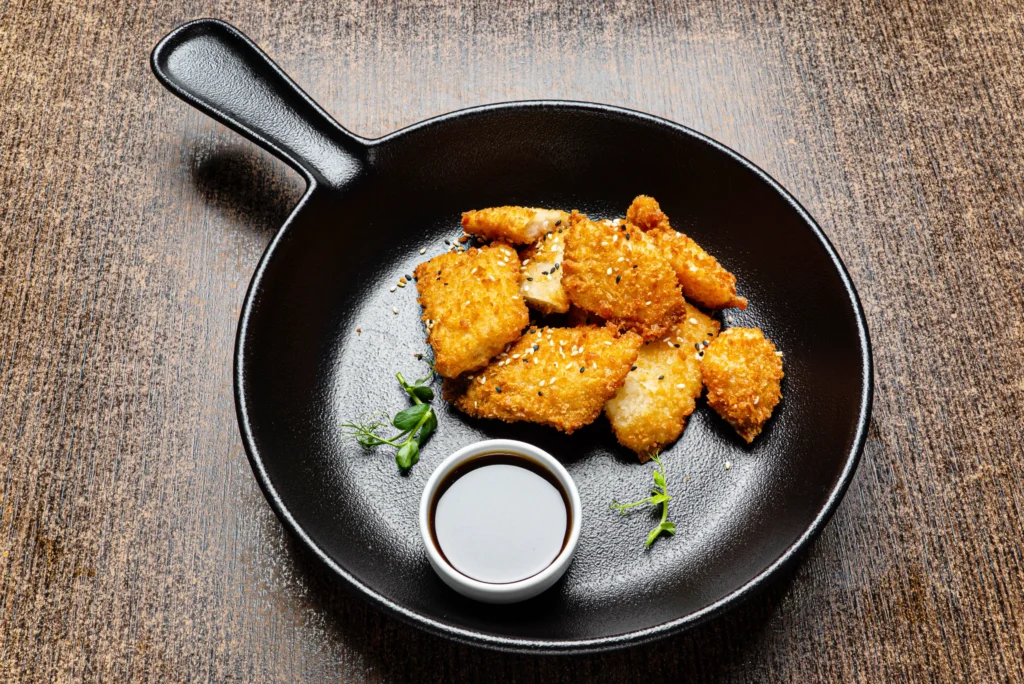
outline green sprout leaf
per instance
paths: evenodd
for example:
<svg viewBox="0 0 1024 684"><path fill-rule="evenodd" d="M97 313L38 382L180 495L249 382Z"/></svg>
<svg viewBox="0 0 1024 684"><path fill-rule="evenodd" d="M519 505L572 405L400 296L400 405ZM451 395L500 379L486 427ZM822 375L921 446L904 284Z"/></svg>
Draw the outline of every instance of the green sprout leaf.
<svg viewBox="0 0 1024 684"><path fill-rule="evenodd" d="M666 479L663 473L664 467L661 460L653 453L650 458L662 469L653 471L653 478L655 486L651 491L651 495L643 499L627 503L621 503L616 500L611 501L610 507L623 515L636 507L646 505L661 506L661 518L659 524L649 532L645 544L649 548L663 533L672 536L676 534L676 523L667 520L669 502L673 497L668 493Z"/></svg>
<svg viewBox="0 0 1024 684"><path fill-rule="evenodd" d="M429 375L410 384L401 373L396 373L397 379L414 404L398 412L388 421L387 414L378 414L368 419L341 425L344 435L353 439L364 448L387 445L397 449L395 457L397 466L403 471L407 470L418 462L421 448L438 426L437 416L429 403L436 396L428 384L432 381L434 374L432 369ZM381 436L382 430L390 426L389 424L401 432L390 437Z"/></svg>

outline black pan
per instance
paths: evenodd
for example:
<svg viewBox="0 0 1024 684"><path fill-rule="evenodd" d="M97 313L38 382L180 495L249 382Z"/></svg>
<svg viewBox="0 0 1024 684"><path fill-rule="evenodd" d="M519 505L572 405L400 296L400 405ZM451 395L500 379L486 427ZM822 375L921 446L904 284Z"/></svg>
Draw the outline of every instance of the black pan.
<svg viewBox="0 0 1024 684"><path fill-rule="evenodd" d="M308 190L264 253L247 293L238 329L234 378L239 425L252 468L273 510L297 538L358 593L408 622L461 641L512 651L585 652L637 644L683 630L739 602L798 556L831 517L852 477L864 442L872 397L871 353L863 313L846 270L817 224L783 188L744 158L691 129L651 116L603 105L543 100L484 106L442 116L371 141L342 129L242 34L222 21L200 20L177 28L155 48L151 64L158 79L180 98L277 155L307 178ZM607 508L610 499L645 496L652 470L617 445L604 419L569 437L544 428L475 420L440 406L440 428L409 475L399 475L391 452L367 453L343 438L338 425L359 415L406 405L393 373L419 376L425 368L413 355L427 350L414 286L389 292L389 287L460 234L460 212L492 205L513 204L579 209L597 218L621 216L635 194L656 196L676 227L691 235L735 274L751 308L731 314L734 325L760 326L785 354L784 400L756 443L748 447L704 405L699 406L683 436L664 456L679 534L643 548L654 514L641 511L622 518ZM523 604L501 607L478 604L454 594L433 574L422 546L416 520L418 498L433 467L452 451L477 439L511 437L535 443L563 460L579 487L585 516L578 553L566 576L548 592Z"/></svg>

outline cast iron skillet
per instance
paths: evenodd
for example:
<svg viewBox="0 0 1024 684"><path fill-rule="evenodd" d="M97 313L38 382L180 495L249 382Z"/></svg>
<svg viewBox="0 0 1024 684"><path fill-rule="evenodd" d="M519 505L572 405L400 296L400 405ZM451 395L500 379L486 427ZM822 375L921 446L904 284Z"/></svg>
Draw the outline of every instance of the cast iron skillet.
<svg viewBox="0 0 1024 684"><path fill-rule="evenodd" d="M371 141L341 128L241 33L226 23L201 19L178 28L159 43L151 58L156 77L177 96L277 155L307 178L308 190L266 250L249 287L238 328L234 375L238 418L246 451L265 495L282 522L332 570L365 597L415 625L466 642L519 652L576 652L602 650L645 642L685 629L739 602L795 558L825 526L852 478L865 438L872 396L871 354L863 313L845 268L815 222L783 188L741 156L685 127L637 112L593 104L539 101L484 106L448 114ZM366 453L342 437L338 424L372 411L397 409L407 404L393 373L424 374L413 354L427 351L414 286L389 292L389 287L460 234L460 212L492 205L511 204L578 209L598 218L620 216L636 194L656 196L676 227L692 236L736 274L750 309L730 312L734 325L760 326L785 354L784 400L762 434L749 448L705 406L699 406L681 440L664 455L679 533L646 551L642 543L656 513L640 511L623 518L608 509L610 499L642 498L650 485L650 470L617 445L604 419L569 437L544 428L469 419L440 403L440 428L409 475L398 474L391 452ZM474 603L448 590L430 569L416 523L418 497L433 467L459 446L491 437L513 437L534 443L563 459L581 492L585 517L578 553L565 578L540 597L516 606L496 607Z"/></svg>

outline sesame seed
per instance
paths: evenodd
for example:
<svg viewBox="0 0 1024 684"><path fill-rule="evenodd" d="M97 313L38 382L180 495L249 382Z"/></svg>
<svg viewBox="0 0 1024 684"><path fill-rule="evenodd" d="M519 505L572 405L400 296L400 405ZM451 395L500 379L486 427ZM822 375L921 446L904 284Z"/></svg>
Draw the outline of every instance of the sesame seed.
<svg viewBox="0 0 1024 684"><path fill-rule="evenodd" d="M557 378L558 377L552 377L549 381L549 385L553 385L555 382Z"/></svg>
<svg viewBox="0 0 1024 684"><path fill-rule="evenodd" d="M696 354L695 357L698 361L702 359L702 354Z"/></svg>
<svg viewBox="0 0 1024 684"><path fill-rule="evenodd" d="M530 261L529 257L522 262L523 267L524 266L528 265Z"/></svg>
<svg viewBox="0 0 1024 684"><path fill-rule="evenodd" d="M607 275L611 275L613 271L614 270L610 267L609 267L606 272Z"/></svg>
<svg viewBox="0 0 1024 684"><path fill-rule="evenodd" d="M584 373L585 369L585 366L581 366L579 370L580 373Z"/></svg>
<svg viewBox="0 0 1024 684"><path fill-rule="evenodd" d="M398 283L398 287L404 288L405 286L406 288L406 282L403 281Z"/></svg>
<svg viewBox="0 0 1024 684"><path fill-rule="evenodd" d="M480 376L479 379L480 384L485 384L486 380L485 376Z"/></svg>
<svg viewBox="0 0 1024 684"><path fill-rule="evenodd" d="M394 314L398 314L398 309L395 307L394 306L392 310Z"/></svg>
<svg viewBox="0 0 1024 684"><path fill-rule="evenodd" d="M414 276L407 274L403 277L407 280L405 281L410 281L414 278L412 277Z"/></svg>
<svg viewBox="0 0 1024 684"><path fill-rule="evenodd" d="M726 461L725 464L725 470L730 470L732 466L731 462L730 461Z"/></svg>
<svg viewBox="0 0 1024 684"><path fill-rule="evenodd" d="M658 380L663 380L665 376L663 375L659 375L658 378Z"/></svg>
<svg viewBox="0 0 1024 684"><path fill-rule="evenodd" d="M539 382L539 386L541 387L545 386L545 382L546 381L542 380Z"/></svg>
<svg viewBox="0 0 1024 684"><path fill-rule="evenodd" d="M651 303L651 301L646 301L645 304L645 306L649 306Z"/></svg>
<svg viewBox="0 0 1024 684"><path fill-rule="evenodd" d="M675 386L678 389L683 389L685 388L685 384L684 383L680 383Z"/></svg>
<svg viewBox="0 0 1024 684"><path fill-rule="evenodd" d="M759 402L760 397L759 396L755 396L753 403L755 405L757 405Z"/></svg>
<svg viewBox="0 0 1024 684"><path fill-rule="evenodd" d="M425 248L421 248L419 252L421 255L425 254L426 250Z"/></svg>
<svg viewBox="0 0 1024 684"><path fill-rule="evenodd" d="M777 355L775 356L782 357L784 352L778 351L774 353Z"/></svg>
<svg viewBox="0 0 1024 684"><path fill-rule="evenodd" d="M695 325L699 324L698 323L697 319L693 318L690 318L689 321L691 324Z"/></svg>
<svg viewBox="0 0 1024 684"><path fill-rule="evenodd" d="M521 357L521 355L519 354L513 354L512 357L513 359L517 359Z"/></svg>
<svg viewBox="0 0 1024 684"><path fill-rule="evenodd" d="M473 267L471 270L471 275L476 273L478 269L478 267Z"/></svg>
<svg viewBox="0 0 1024 684"><path fill-rule="evenodd" d="M621 275L617 275L616 278L616 283L619 283L621 280Z"/></svg>
<svg viewBox="0 0 1024 684"><path fill-rule="evenodd" d="M727 317L727 322L730 323L734 322L733 321L732 315Z"/></svg>
<svg viewBox="0 0 1024 684"><path fill-rule="evenodd" d="M633 365L630 370L633 371L635 371L638 367L639 366Z"/></svg>
<svg viewBox="0 0 1024 684"><path fill-rule="evenodd" d="M543 395L542 391L538 391L538 396L543 396Z"/></svg>
<svg viewBox="0 0 1024 684"><path fill-rule="evenodd" d="M696 351L700 351L701 347L700 343L695 343L694 346Z"/></svg>
<svg viewBox="0 0 1024 684"><path fill-rule="evenodd" d="M560 226L562 222L562 221L560 218L558 221L557 219L554 225L556 226Z"/></svg>
<svg viewBox="0 0 1024 684"><path fill-rule="evenodd" d="M497 393L501 393L502 391L503 390L499 387L497 387L495 388Z"/></svg>
<svg viewBox="0 0 1024 684"><path fill-rule="evenodd" d="M396 291L396 287L395 286L391 286L390 288L390 292L394 292Z"/></svg>

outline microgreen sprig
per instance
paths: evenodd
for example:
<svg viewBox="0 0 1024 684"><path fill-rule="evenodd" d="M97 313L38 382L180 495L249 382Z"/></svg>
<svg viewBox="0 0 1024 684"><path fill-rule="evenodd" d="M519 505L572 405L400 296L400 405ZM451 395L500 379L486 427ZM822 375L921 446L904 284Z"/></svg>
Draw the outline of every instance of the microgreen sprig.
<svg viewBox="0 0 1024 684"><path fill-rule="evenodd" d="M641 500L628 503L621 503L616 500L612 501L609 507L624 515L634 508L643 505L661 505L662 509L660 523L648 535L645 546L650 547L663 532L669 535L676 535L676 523L667 520L668 514L668 503L673 497L668 494L666 479L662 471L655 469L653 473L654 486L651 490L651 495ZM664 471L663 463L657 456L652 454L651 458Z"/></svg>
<svg viewBox="0 0 1024 684"><path fill-rule="evenodd" d="M433 371L426 377L409 383L400 372L396 373L396 377L402 387L413 401L413 405L398 412L388 422L386 413L380 413L357 423L346 423L341 426L345 435L354 439L365 448L371 448L382 445L388 445L396 448L396 463L401 470L406 471L418 462L420 449L437 427L438 423L436 415L429 403L434 399L434 393L428 383L433 379ZM379 434L380 430L390 425L401 432L391 437L384 437Z"/></svg>

